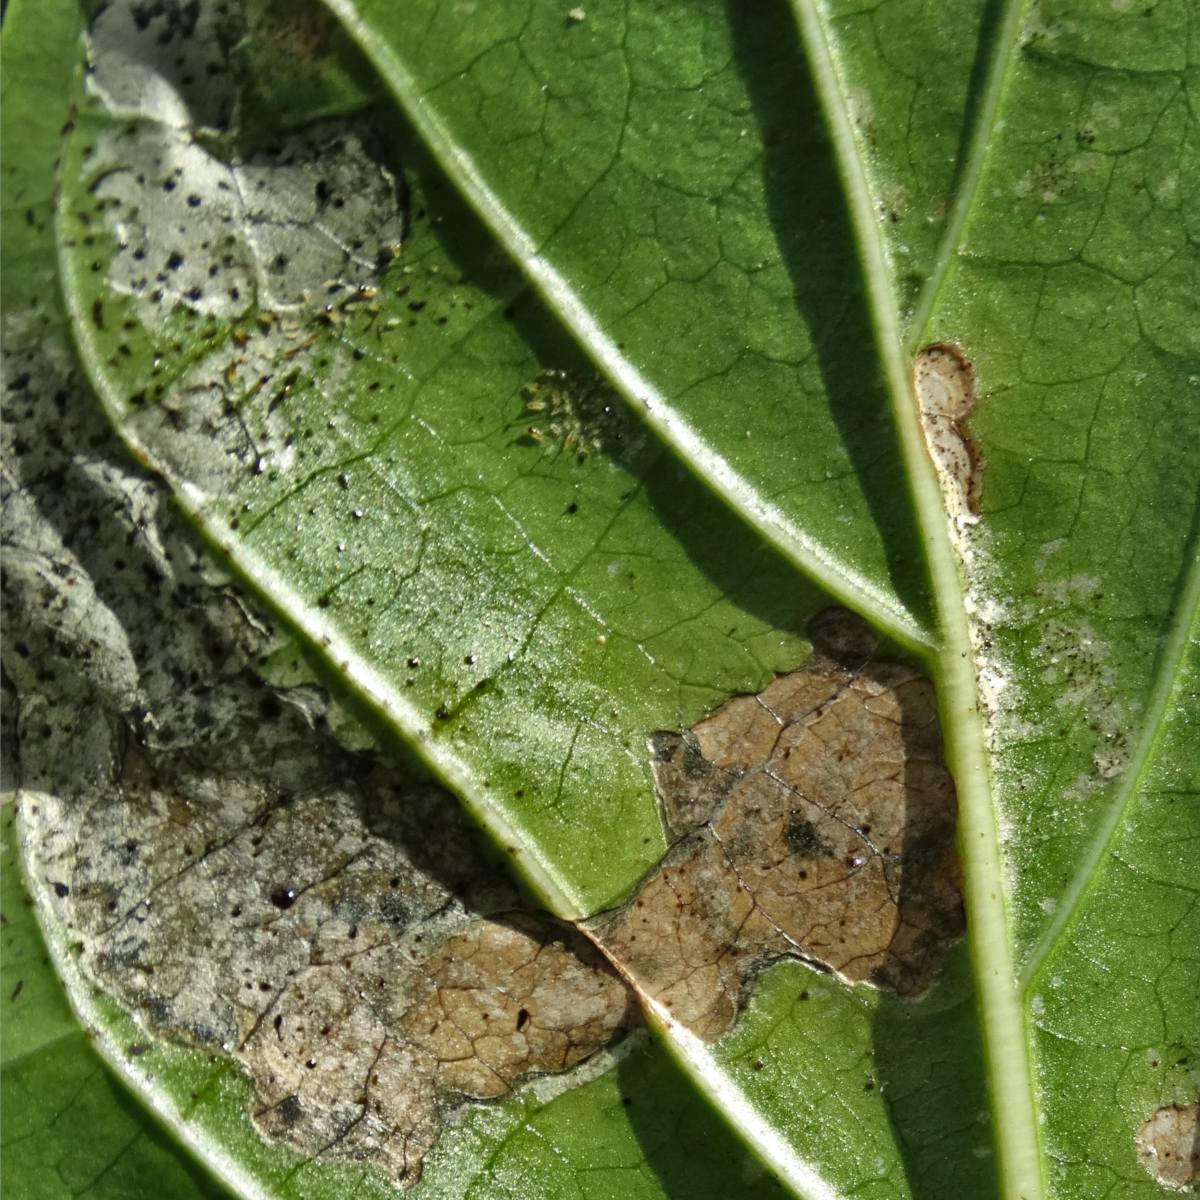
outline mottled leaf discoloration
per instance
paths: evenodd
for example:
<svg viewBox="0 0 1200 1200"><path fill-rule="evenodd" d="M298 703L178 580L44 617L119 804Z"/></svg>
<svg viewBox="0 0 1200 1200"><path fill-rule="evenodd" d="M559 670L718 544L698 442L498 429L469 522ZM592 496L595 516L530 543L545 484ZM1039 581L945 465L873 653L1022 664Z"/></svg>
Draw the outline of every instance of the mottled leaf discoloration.
<svg viewBox="0 0 1200 1200"><path fill-rule="evenodd" d="M778 957L794 957L853 982L871 982L915 998L930 986L941 946L962 933L963 918L954 845L955 793L945 766L932 684L912 667L871 657L871 638L856 617L832 610L813 626L815 657L802 669L778 677L756 696L735 697L688 733L657 733L652 741L656 779L666 823L676 839L666 859L627 906L594 922L592 934L632 981L700 1036L712 1040L732 1025L747 983L761 966Z"/></svg>
<svg viewBox="0 0 1200 1200"><path fill-rule="evenodd" d="M251 1081L251 1117L261 1133L305 1155L382 1165L401 1184L414 1182L448 1115L466 1100L497 1099L527 1077L568 1069L614 1041L634 1019L627 988L580 934L546 917L520 912L521 897L449 795L374 752L349 753L328 732L326 699L312 685L275 690L256 677L252 666L273 648L270 625L229 588L209 585L207 567L166 510L163 489L117 459L99 414L76 399L76 376L32 352L6 356L3 503L6 680L11 681L9 765L21 802L30 866L44 901L79 952L84 972L160 1038L190 1043L240 1062Z"/></svg>

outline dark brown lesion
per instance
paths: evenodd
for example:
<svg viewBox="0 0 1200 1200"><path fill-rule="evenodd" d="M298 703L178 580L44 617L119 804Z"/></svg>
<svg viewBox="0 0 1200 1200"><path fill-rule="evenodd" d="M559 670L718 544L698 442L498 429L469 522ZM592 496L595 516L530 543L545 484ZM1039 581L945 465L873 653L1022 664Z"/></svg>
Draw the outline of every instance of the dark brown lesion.
<svg viewBox="0 0 1200 1200"><path fill-rule="evenodd" d="M942 947L963 932L963 914L955 846L955 788L944 763L934 686L912 666L873 657L875 639L865 624L842 610L827 610L810 627L815 653L805 668L776 678L757 696L737 696L686 733L658 733L651 740L653 767L665 823L675 840L663 863L627 905L592 922L590 932L630 979L697 1034L712 1040L732 1025L748 984L763 965L781 957L799 958L854 983L867 982L915 999L931 986Z"/></svg>

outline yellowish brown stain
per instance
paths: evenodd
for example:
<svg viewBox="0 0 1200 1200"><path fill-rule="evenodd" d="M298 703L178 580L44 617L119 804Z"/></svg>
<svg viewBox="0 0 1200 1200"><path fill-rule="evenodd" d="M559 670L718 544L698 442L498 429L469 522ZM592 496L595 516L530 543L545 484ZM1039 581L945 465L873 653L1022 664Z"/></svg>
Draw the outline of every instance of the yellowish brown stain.
<svg viewBox="0 0 1200 1200"><path fill-rule="evenodd" d="M872 658L873 638L861 621L842 610L830 610L814 625L814 657L804 668L776 678L758 695L735 697L685 734L657 734L653 740L655 778L666 824L676 840L663 863L627 905L592 922L590 932L631 981L700 1037L711 1041L731 1027L750 979L763 965L782 957L798 958L853 983L869 982L914 999L929 989L942 947L964 931L955 840L956 798L943 755L933 684L910 665Z"/></svg>

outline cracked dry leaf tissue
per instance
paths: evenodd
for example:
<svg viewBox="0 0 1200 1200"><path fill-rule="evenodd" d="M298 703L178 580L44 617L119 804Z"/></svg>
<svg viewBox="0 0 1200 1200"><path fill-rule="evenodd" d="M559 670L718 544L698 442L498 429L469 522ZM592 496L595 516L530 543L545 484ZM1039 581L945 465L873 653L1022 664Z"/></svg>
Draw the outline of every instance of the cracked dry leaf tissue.
<svg viewBox="0 0 1200 1200"><path fill-rule="evenodd" d="M665 859L627 905L592 922L589 931L633 983L704 1040L714 1040L730 1027L759 968L789 956L853 982L869 982L915 998L931 986L941 948L964 930L955 841L956 802L953 783L945 767L933 685L910 666L871 658L873 639L861 621L842 610L829 610L813 623L814 657L802 669L777 677L760 694L735 697L685 734L659 733L652 741L656 782L666 823L675 840Z"/></svg>
<svg viewBox="0 0 1200 1200"><path fill-rule="evenodd" d="M225 586L211 586L203 560L172 518L164 488L129 468L76 379L33 350L6 354L3 500L5 712L9 759L33 882L86 977L136 1015L148 1033L235 1059L249 1077L251 1118L261 1134L308 1156L378 1165L404 1186L417 1181L423 1156L464 1101L502 1097L527 1077L562 1072L613 1043L635 1018L625 985L575 930L526 912L505 871L487 854L453 798L376 754L344 750L326 728L327 702L314 687L270 688L252 668L272 644L269 625Z"/></svg>

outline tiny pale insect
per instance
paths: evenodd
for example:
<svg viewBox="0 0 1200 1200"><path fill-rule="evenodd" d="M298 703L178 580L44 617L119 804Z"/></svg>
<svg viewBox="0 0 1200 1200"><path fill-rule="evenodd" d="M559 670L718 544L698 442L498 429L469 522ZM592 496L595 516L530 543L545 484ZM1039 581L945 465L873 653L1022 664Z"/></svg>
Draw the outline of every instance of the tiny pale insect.
<svg viewBox="0 0 1200 1200"><path fill-rule="evenodd" d="M936 468L950 519L958 527L976 523L979 518L978 499L981 463L977 449L965 423L976 402L974 374L969 360L952 343L935 343L919 352L914 362L914 387L927 448Z"/></svg>

